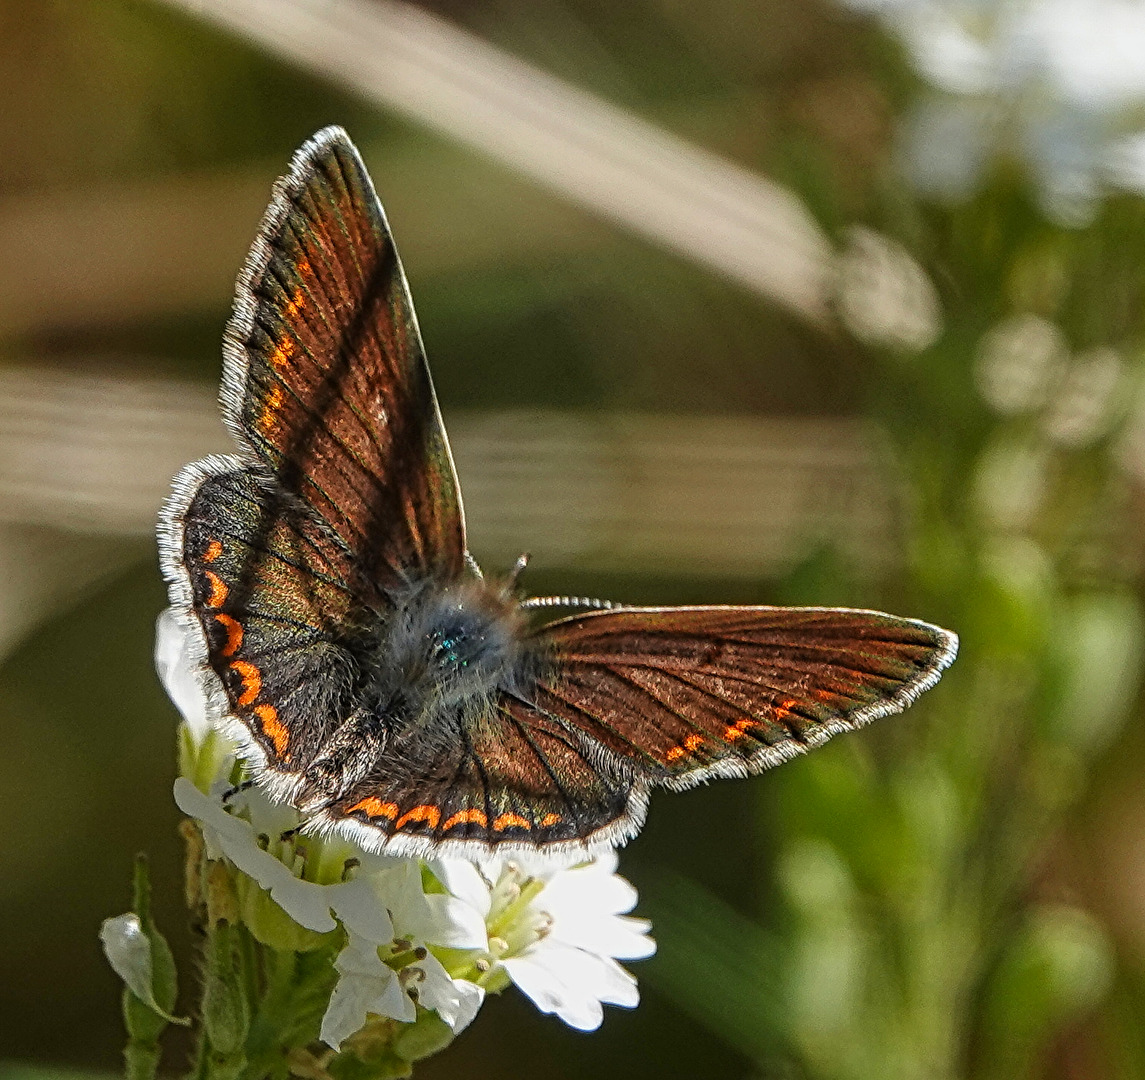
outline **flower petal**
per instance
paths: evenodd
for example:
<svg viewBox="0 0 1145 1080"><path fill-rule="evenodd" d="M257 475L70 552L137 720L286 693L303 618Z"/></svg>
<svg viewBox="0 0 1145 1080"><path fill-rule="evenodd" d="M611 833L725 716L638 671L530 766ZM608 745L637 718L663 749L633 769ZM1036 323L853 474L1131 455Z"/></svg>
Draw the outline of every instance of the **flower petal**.
<svg viewBox="0 0 1145 1080"><path fill-rule="evenodd" d="M416 930L415 935L421 940L456 949L488 949L488 938L485 920L481 914L468 904L454 897L441 894L429 894L424 897L430 918L428 922Z"/></svg>
<svg viewBox="0 0 1145 1080"><path fill-rule="evenodd" d="M484 988L465 980L455 980L455 985L458 995L458 1005L455 1011L452 1021L448 1021L455 1034L459 1034L473 1021L484 1001L486 993Z"/></svg>
<svg viewBox="0 0 1145 1080"><path fill-rule="evenodd" d="M526 955L502 961L504 969L522 992L531 999L541 1012L554 1013L569 1026L585 1031L597 1030L604 1015L599 999L577 987L569 987L555 970L533 956Z"/></svg>
<svg viewBox="0 0 1145 1080"><path fill-rule="evenodd" d="M537 906L547 911L558 919L569 913L582 913L588 910L602 914L616 914L628 912L635 906L638 896L635 888L625 879L614 873L616 861L612 860L600 860L590 865L559 872L550 879L537 901Z"/></svg>
<svg viewBox="0 0 1145 1080"><path fill-rule="evenodd" d="M178 778L174 786L175 800L182 811L202 823L209 854L212 848L220 851L239 869L255 880L297 922L305 928L321 933L333 930L337 925L330 913L330 898L326 887L296 878L288 867L258 846L254 831L249 822L227 813L220 803L207 797L185 778Z"/></svg>
<svg viewBox="0 0 1145 1080"><path fill-rule="evenodd" d="M430 871L450 894L469 905L483 917L488 914L490 906L490 885L482 876L476 865L469 860L440 858L428 860L426 864Z"/></svg>
<svg viewBox="0 0 1145 1080"><path fill-rule="evenodd" d="M549 967L571 991L596 998L599 1002L633 1008L640 1000L635 978L613 960L583 950L572 948L547 939L525 954Z"/></svg>
<svg viewBox="0 0 1145 1080"><path fill-rule="evenodd" d="M355 880L326 887L330 906L350 934L378 945L387 944L394 939L394 927L388 911L379 898L368 875L360 874Z"/></svg>
<svg viewBox="0 0 1145 1080"><path fill-rule="evenodd" d="M337 1050L343 1041L361 1029L370 1013L412 1023L416 1018L416 1007L402 988L397 974L380 960L374 943L351 935L348 944L338 955L335 964L340 976L322 1020L320 1035L322 1041Z"/></svg>
<svg viewBox="0 0 1145 1080"><path fill-rule="evenodd" d="M613 915L599 916L591 912L572 914L566 913L555 919L548 939L582 949L602 956L633 960L647 958L656 952L656 943L648 934L652 924L647 920Z"/></svg>
<svg viewBox="0 0 1145 1080"><path fill-rule="evenodd" d="M484 999L484 989L468 981L452 979L444 967L431 953L413 965L424 973L424 978L419 985L419 1004L436 1011L440 1018L456 1033L464 1029L474 1018Z"/></svg>
<svg viewBox="0 0 1145 1080"><path fill-rule="evenodd" d="M211 729L207 713L206 698L191 663L187 628L180 621L173 609L167 608L157 618L154 659L157 672L166 692L182 716L196 744L201 743Z"/></svg>

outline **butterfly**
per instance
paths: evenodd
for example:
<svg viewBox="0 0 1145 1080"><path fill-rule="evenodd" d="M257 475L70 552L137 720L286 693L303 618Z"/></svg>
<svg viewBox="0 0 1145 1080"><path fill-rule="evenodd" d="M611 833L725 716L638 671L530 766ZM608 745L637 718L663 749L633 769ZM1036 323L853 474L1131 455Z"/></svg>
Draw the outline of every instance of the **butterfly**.
<svg viewBox="0 0 1145 1080"><path fill-rule="evenodd" d="M652 788L685 789L707 779L757 773L915 701L955 658L956 635L923 622L865 610L755 606L627 607L557 597L518 599L515 578L488 580L468 552L461 496L405 277L381 206L362 161L344 130L331 126L304 143L273 195L237 284L232 316L225 332L221 408L238 453L199 460L178 474L159 521L161 561L174 611L188 630L213 722L235 741L254 781L301 813L305 831L342 834L369 850L407 856L525 853L572 860L631 838L642 826ZM561 605L589 609L536 627L536 611Z"/></svg>

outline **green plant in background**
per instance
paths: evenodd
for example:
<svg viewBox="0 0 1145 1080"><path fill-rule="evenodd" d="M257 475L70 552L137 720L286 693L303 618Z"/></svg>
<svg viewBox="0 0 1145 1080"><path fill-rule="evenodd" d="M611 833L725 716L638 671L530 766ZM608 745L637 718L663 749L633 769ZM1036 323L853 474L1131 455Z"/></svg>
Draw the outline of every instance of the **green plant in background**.
<svg viewBox="0 0 1145 1080"><path fill-rule="evenodd" d="M1130 482L1142 470L1140 394L1145 368L1145 271L1139 261L1145 216L1138 202L1109 190L1141 187L1136 120L1145 89L1137 45L1145 44L1145 14L1126 5L904 3L877 5L917 71L930 83L903 123L899 149L923 201L910 201L892 162L867 224L844 235L837 307L842 323L882 367L868 414L889 435L902 482L906 558L898 589L963 636L961 660L921 717L884 730L882 747L821 755L781 774L763 798L764 829L777 835L774 876L785 917L756 928L689 889L716 941L703 957L671 946L679 917L671 890L656 889L652 905L665 943L658 977L670 993L762 1065L821 1079L1037 1076L1050 1041L1126 987L1108 934L1094 917L1038 883L1057 831L1086 794L1092 768L1139 705L1145 638ZM705 1012L680 969L725 957L735 936L756 941L758 961L711 973L756 1008ZM1136 1018L1106 1028L1110 1067L1145 1071ZM824 602L822 587L803 573L789 587L803 600ZM1129 994L1109 1017L1135 1015ZM1129 73L1118 62L1125 49L1138 61Z"/></svg>

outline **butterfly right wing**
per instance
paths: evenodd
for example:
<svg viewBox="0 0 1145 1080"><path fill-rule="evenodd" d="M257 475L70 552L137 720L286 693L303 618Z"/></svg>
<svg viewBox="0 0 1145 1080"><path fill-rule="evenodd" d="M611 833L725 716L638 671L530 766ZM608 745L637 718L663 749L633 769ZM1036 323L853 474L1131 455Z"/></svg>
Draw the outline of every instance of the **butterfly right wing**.
<svg viewBox="0 0 1145 1080"><path fill-rule="evenodd" d="M901 711L935 683L956 656L957 636L930 624L865 609L713 606L673 608L624 608L572 616L544 627L539 634L557 656L554 677L540 682L531 701L539 712L557 719L630 766L649 782L680 790L710 778L742 776L764 770L882 716Z"/></svg>
<svg viewBox="0 0 1145 1080"><path fill-rule="evenodd" d="M492 851L538 853L563 861L581 861L595 849L622 838L616 831L616 822L643 822L648 789L601 759L559 720L544 715L519 699L504 695L484 723L459 727L454 738L433 743L411 734L399 735L387 746L379 774L368 777L315 817L318 830L341 832L366 848L400 856L481 857Z"/></svg>
<svg viewBox="0 0 1145 1080"><path fill-rule="evenodd" d="M924 623L872 611L773 607L691 607L656 609L625 608L574 616L543 627L534 638L552 658L547 671L521 692L504 692L489 721L461 730L453 748L438 747L422 762L415 746L389 760L406 762L408 776L386 773L386 799L376 798L377 779L334 808L331 821L349 819L356 838L395 853L424 854L440 843L445 853L472 854L492 849L581 857L596 847L623 842L641 827L650 787L686 788L707 778L749 775L784 761L843 732L904 708L936 681L955 656L956 636Z"/></svg>

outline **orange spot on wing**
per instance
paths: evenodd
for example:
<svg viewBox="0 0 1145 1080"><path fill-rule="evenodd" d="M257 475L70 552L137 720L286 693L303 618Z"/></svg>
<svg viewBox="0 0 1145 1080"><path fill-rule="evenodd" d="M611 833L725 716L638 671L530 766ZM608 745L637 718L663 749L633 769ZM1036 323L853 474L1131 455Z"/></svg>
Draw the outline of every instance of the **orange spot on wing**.
<svg viewBox="0 0 1145 1080"><path fill-rule="evenodd" d="M511 827L517 827L527 829L531 829L531 824L527 819L520 815L512 812L508 812L499 816L493 823L493 829L496 831L502 831Z"/></svg>
<svg viewBox="0 0 1145 1080"><path fill-rule="evenodd" d="M540 827L549 827L556 824L561 821L561 815L554 813L549 813L542 818L539 823Z"/></svg>
<svg viewBox="0 0 1145 1080"><path fill-rule="evenodd" d="M293 318L306 304L306 298L303 290L299 288L285 306L284 313L286 318ZM310 268L309 263L305 261L298 264L298 270L300 275L304 275Z"/></svg>
<svg viewBox="0 0 1145 1080"><path fill-rule="evenodd" d="M442 827L442 831L447 831L456 825L468 823L474 823L484 827L487 825L487 818L484 812L478 809L469 809L456 813L446 820Z"/></svg>
<svg viewBox="0 0 1145 1080"><path fill-rule="evenodd" d="M220 556L223 550L221 542L216 539L211 540L203 557L205 562L212 562Z"/></svg>
<svg viewBox="0 0 1145 1080"><path fill-rule="evenodd" d="M677 761L681 758L690 753L694 753L704 742L703 736L694 733L686 738L683 743L672 747L666 752L666 760L671 763Z"/></svg>
<svg viewBox="0 0 1145 1080"><path fill-rule="evenodd" d="M782 723L791 715L793 707L798 704L798 700L793 698L787 698L776 706L776 719Z"/></svg>
<svg viewBox="0 0 1145 1080"><path fill-rule="evenodd" d="M725 741L733 742L742 737L748 729L754 725L754 721L750 720L741 720L732 725L727 727L724 732L723 737Z"/></svg>
<svg viewBox="0 0 1145 1080"><path fill-rule="evenodd" d="M218 614L214 616L215 620L223 626L227 635L226 643L221 650L221 654L226 657L233 656L241 645L243 637L243 627L238 621L226 614Z"/></svg>
<svg viewBox="0 0 1145 1080"><path fill-rule="evenodd" d="M397 816L399 809L397 804L390 802L384 802L376 797L372 796L363 799L347 809L345 813L363 812L372 817L383 817L391 820Z"/></svg>
<svg viewBox="0 0 1145 1080"><path fill-rule="evenodd" d="M283 758L289 741L289 730L279 721L276 708L270 705L258 705L253 710L260 720L264 733L272 740L276 753Z"/></svg>
<svg viewBox="0 0 1145 1080"><path fill-rule="evenodd" d="M281 387L276 384L271 389L264 404L263 409L257 423L259 428L266 434L271 434L276 426L277 416L285 399L285 393Z"/></svg>
<svg viewBox="0 0 1145 1080"><path fill-rule="evenodd" d="M230 666L242 678L243 691L237 700L237 705L246 706L251 704L256 700L261 689L261 675L259 669L252 663L240 660L232 661Z"/></svg>
<svg viewBox="0 0 1145 1080"><path fill-rule="evenodd" d="M269 357L270 364L277 371L281 371L287 367L296 350L293 338L286 337L279 341Z"/></svg>
<svg viewBox="0 0 1145 1080"><path fill-rule="evenodd" d="M399 829L408 822L426 821L431 829L437 826L440 816L440 811L438 807L426 804L422 804L414 807L399 818L395 824L394 828Z"/></svg>
<svg viewBox="0 0 1145 1080"><path fill-rule="evenodd" d="M212 571L206 570L205 575L210 585L210 592L206 600L206 606L214 608L220 607L225 601L229 593L229 589L219 576Z"/></svg>

